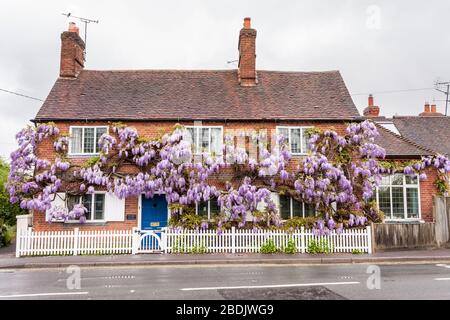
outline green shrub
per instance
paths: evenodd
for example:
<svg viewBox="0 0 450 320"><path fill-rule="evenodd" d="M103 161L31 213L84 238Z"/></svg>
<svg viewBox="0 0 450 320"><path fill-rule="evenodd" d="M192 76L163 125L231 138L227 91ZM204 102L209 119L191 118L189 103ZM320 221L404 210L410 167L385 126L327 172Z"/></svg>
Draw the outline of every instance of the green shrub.
<svg viewBox="0 0 450 320"><path fill-rule="evenodd" d="M205 245L201 244L200 245L194 244L194 245L191 250L191 253L196 254L202 254L206 253L207 249L207 247Z"/></svg>
<svg viewBox="0 0 450 320"><path fill-rule="evenodd" d="M293 254L297 252L297 247L294 240L291 237L288 242L286 247L283 248L283 252L287 254Z"/></svg>
<svg viewBox="0 0 450 320"><path fill-rule="evenodd" d="M284 230L296 229L300 229L302 226L308 229L313 227L315 222L317 221L317 217L304 217L306 218L300 217L294 217L294 218L286 220L283 225Z"/></svg>
<svg viewBox="0 0 450 320"><path fill-rule="evenodd" d="M272 239L268 239L261 247L260 249L260 253L267 254L275 253L280 251L279 249L274 243Z"/></svg>
<svg viewBox="0 0 450 320"><path fill-rule="evenodd" d="M321 239L317 241L315 240L311 240L308 245L307 252L311 254L316 254L331 253L332 251L332 247L329 243L327 239L323 238L321 238Z"/></svg>
<svg viewBox="0 0 450 320"><path fill-rule="evenodd" d="M362 253L364 252L359 249L353 249L351 253L354 254L364 254Z"/></svg>

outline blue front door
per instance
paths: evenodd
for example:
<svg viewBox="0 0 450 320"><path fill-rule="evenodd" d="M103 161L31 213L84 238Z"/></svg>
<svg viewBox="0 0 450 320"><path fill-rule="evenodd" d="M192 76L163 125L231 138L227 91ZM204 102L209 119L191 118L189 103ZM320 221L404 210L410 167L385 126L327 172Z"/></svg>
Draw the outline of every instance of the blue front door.
<svg viewBox="0 0 450 320"><path fill-rule="evenodd" d="M163 227L167 226L168 218L168 209L166 200L165 195L159 195L155 194L153 198L148 199L142 196L142 207L141 226L141 230L158 230Z"/></svg>

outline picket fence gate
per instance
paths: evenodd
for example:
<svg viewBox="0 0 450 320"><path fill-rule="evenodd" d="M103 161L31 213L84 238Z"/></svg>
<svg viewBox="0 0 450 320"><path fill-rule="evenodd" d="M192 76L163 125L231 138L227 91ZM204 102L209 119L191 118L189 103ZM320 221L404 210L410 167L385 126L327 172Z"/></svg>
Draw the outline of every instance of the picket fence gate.
<svg viewBox="0 0 450 320"><path fill-rule="evenodd" d="M331 253L350 253L355 251L372 254L372 241L371 226L358 229L346 229L339 233L333 231L327 236L319 236L314 234L312 230L303 228L289 232L278 230L247 230L232 228L219 233L215 230L182 230L166 228L156 231L142 231L135 228L131 230L111 230L81 231L77 228L70 231L34 231L30 228L17 231L16 250L16 256L59 255L131 254L144 253L248 253L255 253L260 252L261 246L270 239L277 248L286 248L290 240L294 243L297 252L306 253L312 241L325 242Z"/></svg>

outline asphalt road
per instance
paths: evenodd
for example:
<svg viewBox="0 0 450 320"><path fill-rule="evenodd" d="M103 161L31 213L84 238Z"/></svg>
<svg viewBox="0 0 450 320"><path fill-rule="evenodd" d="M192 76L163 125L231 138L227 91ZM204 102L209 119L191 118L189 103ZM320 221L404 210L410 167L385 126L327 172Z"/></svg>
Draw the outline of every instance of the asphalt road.
<svg viewBox="0 0 450 320"><path fill-rule="evenodd" d="M131 267L121 267L73 268L69 274L66 269L30 269L0 270L0 299L178 299L301 299L450 299L450 265L428 264L429 265L400 264L371 266L364 264L354 265L312 265L306 266L284 265L183 266ZM378 269L382 275L377 279Z"/></svg>

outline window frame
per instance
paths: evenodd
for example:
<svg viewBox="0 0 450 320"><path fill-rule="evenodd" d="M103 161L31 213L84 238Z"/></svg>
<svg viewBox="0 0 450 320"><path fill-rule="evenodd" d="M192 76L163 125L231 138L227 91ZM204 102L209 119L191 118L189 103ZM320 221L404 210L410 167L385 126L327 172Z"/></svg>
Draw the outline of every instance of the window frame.
<svg viewBox="0 0 450 320"><path fill-rule="evenodd" d="M196 126L194 125L190 126L185 126L186 129L194 129L194 133L196 128L200 130L197 130L196 136L195 140L192 136L193 140L193 144L196 146L196 150L194 150L193 155L200 155L204 153L199 149L201 148L200 139L200 134L201 130L200 129L208 129L208 141L209 141L207 154L211 155L211 129L220 129L220 142L221 140L220 153L216 154L218 155L222 155L223 153L224 137L224 131L223 126Z"/></svg>
<svg viewBox="0 0 450 320"><path fill-rule="evenodd" d="M284 219L282 219L281 208L281 196L284 196L289 197L290 201L289 206L289 219L293 219L294 218L293 213L294 205L294 201L295 199L291 196L289 196L277 194L278 198L278 207L279 215L282 221L287 221ZM295 216L301 218L305 218L310 217L305 215L306 211L306 209L305 202L296 201L302 204L302 216ZM314 217L317 217L317 212L315 209L315 212Z"/></svg>
<svg viewBox="0 0 450 320"><path fill-rule="evenodd" d="M97 148L98 140L94 145L94 153L87 153L83 152L84 150L84 135L85 129L94 129L94 141L97 134L97 129L106 129L106 133L109 134L109 126L105 125L101 126L70 126L69 129L69 141L68 152L68 156L93 156L98 155L100 154L100 150L96 150ZM73 129L79 129L81 128L82 129L81 144L81 148L82 152L80 153L72 153L72 141Z"/></svg>
<svg viewBox="0 0 450 320"><path fill-rule="evenodd" d="M88 220L86 216L86 223L104 223L106 222L105 217L106 211L105 213L106 205L106 199L107 201L106 193L108 192L101 191L97 191L89 195L92 195L91 204L91 218L89 219ZM103 219L94 219L96 213L92 211L95 207L95 195L104 195L103 212ZM84 194L82 195L75 195L79 197L79 201L78 204L83 204L82 197L89 194ZM69 220L65 222L68 223L79 223L79 220ZM67 201L68 201L70 195L66 196L65 204L67 209L69 209L67 205Z"/></svg>
<svg viewBox="0 0 450 320"><path fill-rule="evenodd" d="M207 211L207 220L211 220L211 199L207 201L208 206ZM198 215L199 215L199 203L196 203L195 206L195 214ZM204 202L206 201L201 201Z"/></svg>
<svg viewBox="0 0 450 320"><path fill-rule="evenodd" d="M293 156L304 155L308 154L308 150L302 150L303 148L303 135L305 130L307 129L314 128L313 126L277 126L276 129L276 133L279 134L280 129L287 129L289 132L289 134L287 138L289 149L289 150ZM295 152L295 153L291 151L291 137L292 135L291 131L295 129L300 129L300 139L301 143L300 146L301 152ZM306 148L308 148L307 142L306 144Z"/></svg>
<svg viewBox="0 0 450 320"><path fill-rule="evenodd" d="M402 175L403 181L401 185L392 185L392 176L397 175L395 174L387 175L389 178L389 185L379 183L381 184L376 187L376 201L378 210L380 209L379 202L379 187L389 187L390 211L389 218L385 212L384 220L390 222L399 221L422 221L421 208L421 203L420 180L418 175L416 175L417 183L415 184L406 184L406 175L402 173L396 173L398 175ZM392 187L402 188L403 200L404 207L403 210L403 218L393 217L393 208ZM418 213L418 217L412 218L408 218L407 188L417 188Z"/></svg>

